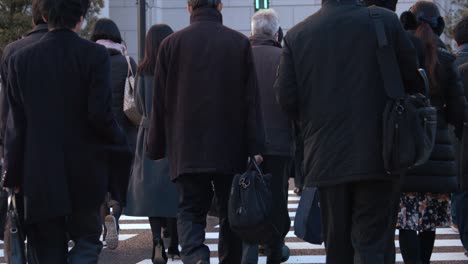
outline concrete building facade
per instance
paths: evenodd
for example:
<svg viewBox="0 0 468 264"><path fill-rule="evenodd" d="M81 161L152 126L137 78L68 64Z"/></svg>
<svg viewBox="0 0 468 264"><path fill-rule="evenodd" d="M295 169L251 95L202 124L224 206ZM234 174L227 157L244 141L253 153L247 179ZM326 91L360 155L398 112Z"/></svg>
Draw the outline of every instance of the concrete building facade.
<svg viewBox="0 0 468 264"><path fill-rule="evenodd" d="M102 16L111 18L117 23L127 44L130 55L137 59L138 40L137 33L137 0L105 0L106 7L103 11ZM147 28L154 24L161 23L169 24L175 31L186 27L189 23L189 17L186 0L147 0ZM322 0L270 0L270 6L279 13L282 27L286 31L296 24L320 9ZM223 0L224 5L223 14L224 24L247 35L250 33L250 19L254 12L254 0ZM400 13L408 9L417 0L400 0L396 11Z"/></svg>

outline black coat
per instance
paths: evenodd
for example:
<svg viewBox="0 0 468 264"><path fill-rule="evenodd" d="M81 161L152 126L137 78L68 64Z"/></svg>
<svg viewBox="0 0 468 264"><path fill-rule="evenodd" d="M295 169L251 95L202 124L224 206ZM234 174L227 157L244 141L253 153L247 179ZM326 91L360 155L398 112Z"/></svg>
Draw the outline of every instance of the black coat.
<svg viewBox="0 0 468 264"><path fill-rule="evenodd" d="M104 199L107 188L107 179L109 171L110 149L124 153L129 151L124 134L113 116L111 108L110 62L108 53L104 47L80 38L76 33L68 30L58 30L47 33L39 42L20 51L10 60L8 78L9 87L7 95L10 106L5 145L5 172L6 186L10 187L21 186L25 196L25 217L27 222L35 222L66 215L78 211L88 211L97 209Z"/></svg>
<svg viewBox="0 0 468 264"><path fill-rule="evenodd" d="M450 192L456 191L457 187L458 174L455 159L455 152L449 124L454 126L456 135L459 139L462 134L465 106L466 108L466 100L464 96L463 86L458 74L458 70L455 65L455 56L450 53L442 42L439 39L438 54L438 59L440 64L438 70L437 87L431 87L430 96L432 104L438 108L438 122L435 145L431 155L429 161L423 165L415 168L407 173L403 186L404 191Z"/></svg>
<svg viewBox="0 0 468 264"><path fill-rule="evenodd" d="M284 41L284 50L280 65L278 78L275 85L281 105L291 118L300 121L304 139L304 154L305 186L323 186L363 180L382 179L386 177L382 157L382 116L386 101L386 97L376 55L378 44L374 26L367 8L358 4L353 0L325 0L320 10L288 31ZM416 52L395 13L381 8L382 17L389 43L394 49L405 86L421 92L424 86L418 74Z"/></svg>
<svg viewBox="0 0 468 264"><path fill-rule="evenodd" d="M460 66L459 65L459 69L463 85L464 85L465 97L468 98L468 62L465 63Z"/></svg>
<svg viewBox="0 0 468 264"><path fill-rule="evenodd" d="M261 103L265 129L266 142L264 154L268 155L283 156L294 156L294 151L292 122L282 110L278 102L273 88L282 51L281 46L275 39L257 36L250 38L252 46L253 53L257 76L258 85L260 90Z"/></svg>
<svg viewBox="0 0 468 264"><path fill-rule="evenodd" d="M23 48L35 43L41 39L44 34L48 32L48 25L44 24L41 24L34 27L34 29L23 38L11 43L5 47L0 63L1 86L0 95L0 157L3 157L4 136L9 108L7 99L6 98L7 76L8 70L8 62L10 58L14 53Z"/></svg>
<svg viewBox="0 0 468 264"><path fill-rule="evenodd" d="M222 14L213 8L198 8L192 13L190 26L166 38L160 47L155 75L154 97L148 141L148 154L151 159L159 159L168 155L171 176L173 180L182 174L203 173L233 174L244 171L248 155L261 154L264 141L264 132L261 115L259 93L251 47L247 37L222 25Z"/></svg>
<svg viewBox="0 0 468 264"><path fill-rule="evenodd" d="M115 116L119 124L124 131L127 137L129 143L133 151L135 149L135 145L138 127L138 126L132 124L123 111L123 105L125 88L125 84L128 74L128 64L126 58L118 50L108 49L110 55L111 69L112 102L112 109ZM131 57L130 60L132 67L133 73L136 74L136 63Z"/></svg>

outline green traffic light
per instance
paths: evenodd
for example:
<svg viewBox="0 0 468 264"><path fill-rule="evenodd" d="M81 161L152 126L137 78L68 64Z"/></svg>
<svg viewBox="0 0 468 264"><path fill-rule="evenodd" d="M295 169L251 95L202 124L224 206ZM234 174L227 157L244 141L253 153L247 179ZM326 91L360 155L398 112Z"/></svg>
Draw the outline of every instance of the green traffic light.
<svg viewBox="0 0 468 264"><path fill-rule="evenodd" d="M257 11L261 9L268 9L269 7L269 0L255 0L254 2L256 12Z"/></svg>

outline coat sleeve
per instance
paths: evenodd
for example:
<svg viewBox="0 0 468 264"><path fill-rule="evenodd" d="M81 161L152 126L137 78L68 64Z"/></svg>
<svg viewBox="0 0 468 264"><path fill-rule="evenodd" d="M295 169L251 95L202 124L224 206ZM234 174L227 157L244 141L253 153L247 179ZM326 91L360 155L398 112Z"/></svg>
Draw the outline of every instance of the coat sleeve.
<svg viewBox="0 0 468 264"><path fill-rule="evenodd" d="M468 63L462 64L464 65L459 66L459 69L462 81L464 87L464 91L465 97L468 101Z"/></svg>
<svg viewBox="0 0 468 264"><path fill-rule="evenodd" d="M283 110L292 120L298 120L299 116L298 105L298 86L296 78L296 71L291 50L287 38L284 41L283 52L281 58L276 81L274 87L277 95L277 99Z"/></svg>
<svg viewBox="0 0 468 264"><path fill-rule="evenodd" d="M247 63L246 72L247 76L246 85L247 102L248 106L247 117L247 127L249 150L249 155L252 156L259 154L263 154L265 147L265 131L262 112L261 107L260 89L257 82L257 77L252 50L250 43L248 47L247 58Z"/></svg>
<svg viewBox="0 0 468 264"><path fill-rule="evenodd" d="M396 35L396 39L395 52L399 66L402 79L405 88L407 93L421 93L425 90L424 86L424 82L420 75L418 71L419 67L419 63L418 56L417 52L407 33L403 28L397 17L395 16Z"/></svg>
<svg viewBox="0 0 468 264"><path fill-rule="evenodd" d="M111 79L110 75L111 69L109 56L104 49L96 54L97 59L91 70L91 84L89 88L88 101L88 118L94 129L101 137L105 143L115 145L123 145L127 143L126 138L121 128L118 124L112 111L112 102Z"/></svg>
<svg viewBox="0 0 468 264"><path fill-rule="evenodd" d="M3 172L4 182L4 187L8 187L12 188L21 186L23 179L24 148L25 142L26 123L25 112L20 88L18 83L17 69L13 59L11 60L8 67L8 83L6 93L7 100L9 104L9 108L5 131L4 164Z"/></svg>
<svg viewBox="0 0 468 264"><path fill-rule="evenodd" d="M154 160L158 160L166 157L166 138L165 111L166 107L165 102L167 70L166 57L166 45L163 45L168 42L163 42L159 51L155 69L154 80L152 104L152 110L149 130L146 144L147 154L146 152L148 158Z"/></svg>
<svg viewBox="0 0 468 264"><path fill-rule="evenodd" d="M453 61L449 63L444 65L443 69L446 73L442 75L446 77L442 80L442 87L444 88L445 96L447 119L449 123L455 127L455 133L459 140L462 136L463 130L464 114L466 109L467 103L464 90L463 84L459 74L459 70L455 65Z"/></svg>
<svg viewBox="0 0 468 264"><path fill-rule="evenodd" d="M7 87L8 63L6 58L2 57L0 60L0 77L1 81L0 86L0 158L3 157L3 153L5 134L6 125L8 116L8 109L9 109L6 91Z"/></svg>

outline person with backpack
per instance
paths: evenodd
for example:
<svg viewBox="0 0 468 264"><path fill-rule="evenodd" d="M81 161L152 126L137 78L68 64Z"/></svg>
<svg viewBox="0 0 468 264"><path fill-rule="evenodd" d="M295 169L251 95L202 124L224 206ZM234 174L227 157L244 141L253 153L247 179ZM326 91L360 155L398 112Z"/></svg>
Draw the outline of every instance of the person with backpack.
<svg viewBox="0 0 468 264"><path fill-rule="evenodd" d="M405 264L421 263L426 264L430 262L436 236L436 227L449 227L451 222L450 211L450 193L456 191L458 187L457 179L458 174L453 143L450 134L449 124L455 127L455 134L459 140L462 134L466 100L455 63L455 58L443 43L439 37L443 32L445 24L435 3L424 1L419 1L401 15L401 20L405 29L411 32L422 41L424 45L425 67L429 81L429 93L431 104L438 109L435 145L430 156L429 161L408 171L404 177L403 188L404 193L400 201L400 211L398 215L398 223L400 248Z"/></svg>

